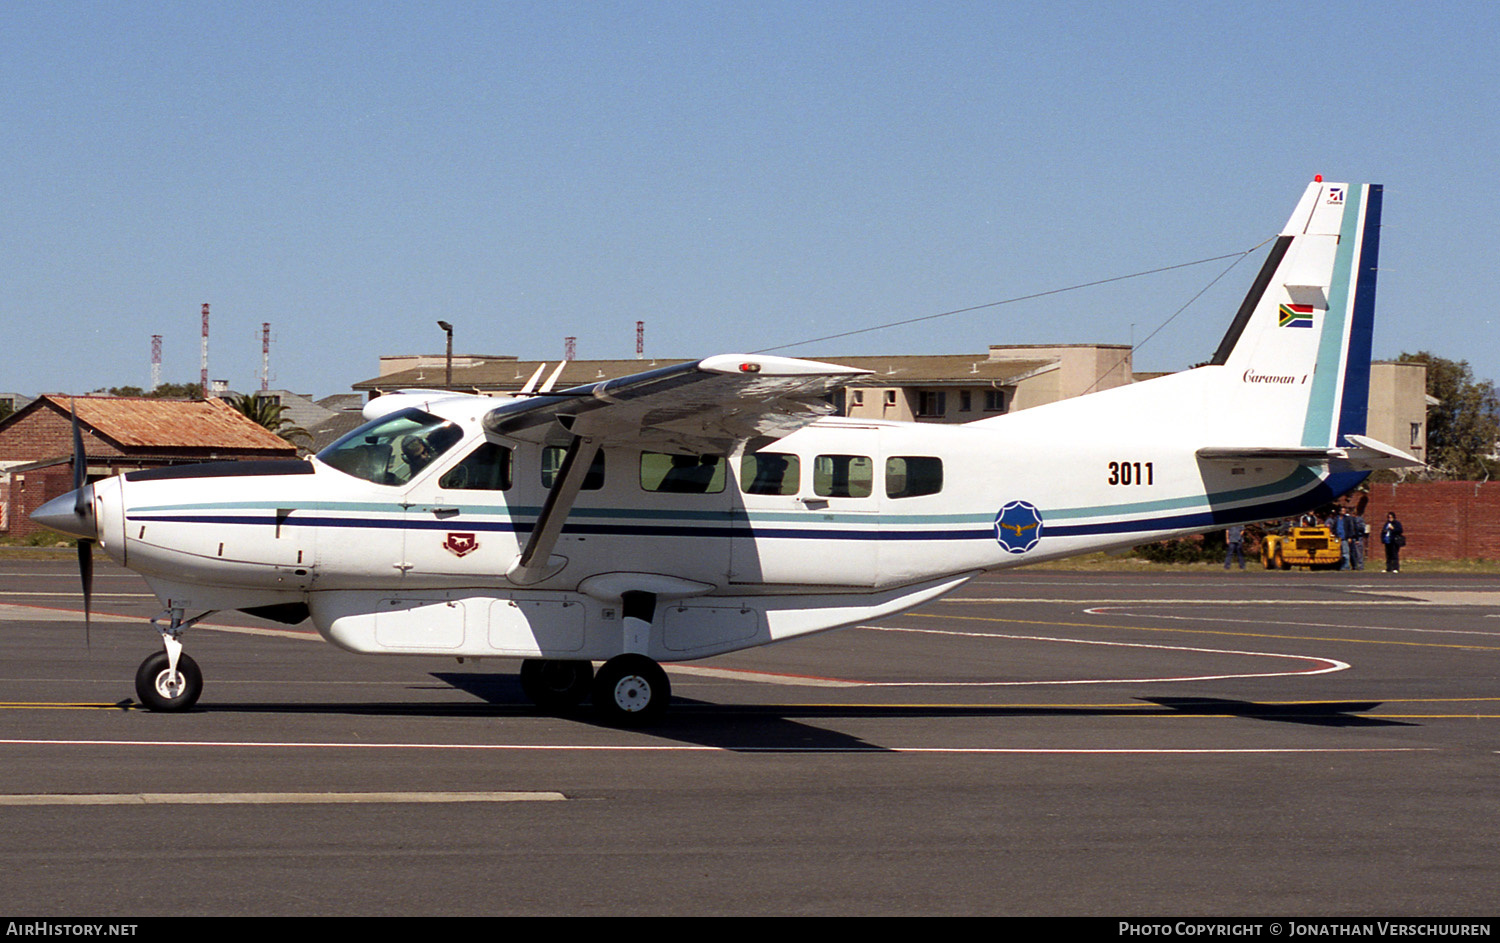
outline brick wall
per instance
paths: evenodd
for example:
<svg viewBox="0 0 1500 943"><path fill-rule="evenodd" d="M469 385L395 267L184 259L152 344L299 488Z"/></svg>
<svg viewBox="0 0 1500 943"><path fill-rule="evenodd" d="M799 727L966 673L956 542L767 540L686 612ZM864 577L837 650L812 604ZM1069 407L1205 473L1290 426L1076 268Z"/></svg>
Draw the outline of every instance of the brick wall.
<svg viewBox="0 0 1500 943"><path fill-rule="evenodd" d="M1407 543L1402 553L1404 559L1500 559L1500 482L1443 481L1371 484L1364 515L1371 532L1370 553L1372 559L1381 559L1383 552L1378 536L1388 511L1394 511L1403 525Z"/></svg>
<svg viewBox="0 0 1500 943"><path fill-rule="evenodd" d="M39 408L23 418L0 430L0 459L30 462L71 455L72 447L71 418L47 408ZM118 448L84 428L82 432L86 454L90 456L119 456L123 454Z"/></svg>

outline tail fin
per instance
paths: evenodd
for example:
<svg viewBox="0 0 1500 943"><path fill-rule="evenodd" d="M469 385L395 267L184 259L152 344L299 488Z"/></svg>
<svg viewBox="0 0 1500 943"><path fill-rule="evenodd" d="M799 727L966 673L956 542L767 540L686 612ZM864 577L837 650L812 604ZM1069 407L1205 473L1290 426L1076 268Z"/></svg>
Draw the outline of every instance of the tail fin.
<svg viewBox="0 0 1500 943"><path fill-rule="evenodd" d="M1322 182L1320 178L1310 184L1271 251L1212 360L1234 378L1260 391L1276 388L1283 394L1261 401L1277 414L1279 430L1301 418L1301 447L1330 448L1348 444L1347 436L1366 432L1369 371L1383 187Z"/></svg>

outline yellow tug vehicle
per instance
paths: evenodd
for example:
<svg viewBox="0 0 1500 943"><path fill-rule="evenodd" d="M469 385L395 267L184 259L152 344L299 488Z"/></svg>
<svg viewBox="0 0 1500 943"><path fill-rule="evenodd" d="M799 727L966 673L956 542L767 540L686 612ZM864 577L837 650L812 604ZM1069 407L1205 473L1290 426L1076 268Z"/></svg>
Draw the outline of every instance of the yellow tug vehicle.
<svg viewBox="0 0 1500 943"><path fill-rule="evenodd" d="M1342 558L1340 544L1330 528L1319 526L1309 527L1293 527L1288 535L1268 534L1262 539L1261 558L1265 568L1286 570L1295 566L1311 568L1338 568Z"/></svg>

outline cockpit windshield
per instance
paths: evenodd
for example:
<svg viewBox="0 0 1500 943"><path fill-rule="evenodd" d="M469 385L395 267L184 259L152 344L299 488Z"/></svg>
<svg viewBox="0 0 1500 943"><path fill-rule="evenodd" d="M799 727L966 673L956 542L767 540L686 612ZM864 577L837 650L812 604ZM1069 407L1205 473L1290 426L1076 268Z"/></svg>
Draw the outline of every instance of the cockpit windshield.
<svg viewBox="0 0 1500 943"><path fill-rule="evenodd" d="M404 485L462 438L462 431L454 424L418 409L410 408L377 419L347 434L317 454L317 458L331 467L361 479L383 485Z"/></svg>

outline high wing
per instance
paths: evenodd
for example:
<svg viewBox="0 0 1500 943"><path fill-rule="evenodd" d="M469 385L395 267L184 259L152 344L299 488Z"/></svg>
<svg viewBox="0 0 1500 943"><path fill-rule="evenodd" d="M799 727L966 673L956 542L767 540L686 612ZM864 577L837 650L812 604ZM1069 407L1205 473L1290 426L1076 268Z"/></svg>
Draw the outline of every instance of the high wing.
<svg viewBox="0 0 1500 943"><path fill-rule="evenodd" d="M722 355L522 400L509 401L487 412L482 423L489 433L541 443L566 444L567 451L526 545L506 574L511 581L522 585L542 580L567 563L550 555L595 454L601 447L623 445L670 452L727 456L743 443L757 437L780 438L834 411L825 398L828 392L869 371L813 361L768 356Z"/></svg>
<svg viewBox="0 0 1500 943"><path fill-rule="evenodd" d="M825 398L828 392L869 371L838 365L791 358L730 354L654 370L500 405L487 414L482 423L490 433L542 443L563 444L577 438L590 439L599 446L628 445L680 453L728 455L741 443L756 437L780 438L834 411Z"/></svg>
<svg viewBox="0 0 1500 943"><path fill-rule="evenodd" d="M1209 447L1198 449L1195 454L1201 461L1232 462L1287 460L1309 465L1331 464L1343 468L1364 471L1426 466L1422 461L1396 448L1369 437L1355 434L1346 434L1346 438L1353 447L1343 448L1290 447Z"/></svg>

